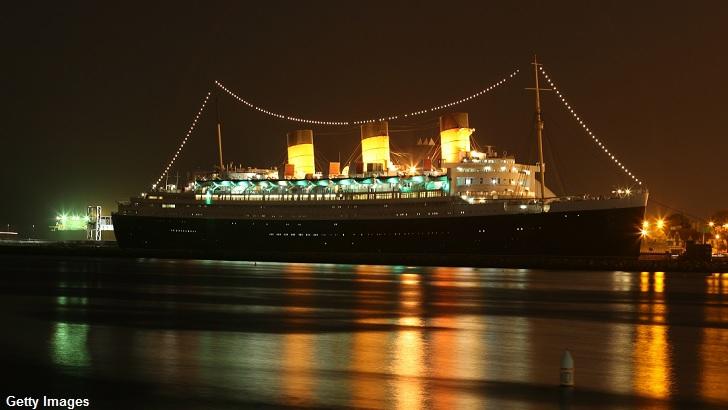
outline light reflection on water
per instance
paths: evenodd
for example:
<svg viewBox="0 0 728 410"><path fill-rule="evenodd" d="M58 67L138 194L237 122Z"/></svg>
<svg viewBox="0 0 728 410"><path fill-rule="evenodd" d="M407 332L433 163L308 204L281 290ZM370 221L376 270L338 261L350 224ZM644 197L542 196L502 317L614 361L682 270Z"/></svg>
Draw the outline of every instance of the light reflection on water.
<svg viewBox="0 0 728 410"><path fill-rule="evenodd" d="M576 358L576 380L579 391L605 394L617 404L599 403L606 408L642 407L670 408L670 401L693 391L708 403L728 404L728 342L727 275L711 275L697 281L659 272L607 272L587 273L491 269L321 265L205 262L149 263L163 275L166 269L191 270L203 283L173 282L135 284L55 284L62 294L53 300L58 319L53 322L48 347L52 363L61 368L82 369L90 377L136 380L181 394L301 407L332 406L359 408L512 408L535 409L558 406L550 392L558 392L558 361L564 348L569 348ZM122 321L105 320L104 311L113 307L131 315ZM130 291L133 295L94 294L94 288ZM204 282L207 274L231 281L211 285ZM693 368L682 363L687 356L696 359ZM629 397L652 401L630 405ZM83 298L73 293L73 289L85 289ZM165 295L157 302L152 295Z"/></svg>
<svg viewBox="0 0 728 410"><path fill-rule="evenodd" d="M400 307L398 312L399 316L397 322L401 330L396 332L394 347L391 351L392 357L388 358L391 364L389 372L395 376L395 383L392 389L395 399L395 408L402 409L418 408L424 405L424 392L423 379L425 366L423 362L426 355L422 332L420 328L423 324L423 320L420 316L421 312L422 292L418 274L403 273L398 276L399 284L399 299Z"/></svg>
<svg viewBox="0 0 728 410"><path fill-rule="evenodd" d="M317 345L313 335L309 333L291 333L282 336L282 352L281 381L282 379L281 391L285 404L295 406L308 406L315 402L316 388L315 384L316 378L312 375L313 367L317 360L315 349ZM311 300L315 293L310 283L314 272L311 265L303 264L290 264L286 270L286 280L295 281L296 286L289 286L284 289L287 301L285 318L291 326L298 325L298 316L311 311L304 306L313 304Z"/></svg>
<svg viewBox="0 0 728 410"><path fill-rule="evenodd" d="M87 337L90 327L86 324L82 324L59 322L54 323L51 344L51 354L54 362L60 366L84 367L89 365L89 356L87 348ZM56 304L62 308L67 308L75 306L86 306L89 300L85 297L68 297L63 295L56 297ZM57 284L59 288L66 288L70 285L64 281L61 281Z"/></svg>
<svg viewBox="0 0 728 410"><path fill-rule="evenodd" d="M669 352L666 321L667 309L664 298L665 276L663 272L657 272L653 274L642 272L640 290L643 295L638 306L640 314L640 321L645 323L636 324L636 338L634 350L635 376L634 387L635 391L646 396L662 399L668 398L671 382Z"/></svg>
<svg viewBox="0 0 728 410"><path fill-rule="evenodd" d="M703 341L700 351L700 359L702 371L701 376L701 395L708 398L728 403L728 390L726 386L726 367L728 367L728 329L716 326L728 324L728 310L725 305L714 304L704 306L704 319L709 325L702 328ZM716 273L706 277L707 292L722 299L728 292L728 273L720 274Z"/></svg>
<svg viewBox="0 0 728 410"><path fill-rule="evenodd" d="M51 345L53 361L60 366L84 367L89 365L89 357L87 349L87 337L89 326L85 324L72 324L59 322L54 324L54 330Z"/></svg>

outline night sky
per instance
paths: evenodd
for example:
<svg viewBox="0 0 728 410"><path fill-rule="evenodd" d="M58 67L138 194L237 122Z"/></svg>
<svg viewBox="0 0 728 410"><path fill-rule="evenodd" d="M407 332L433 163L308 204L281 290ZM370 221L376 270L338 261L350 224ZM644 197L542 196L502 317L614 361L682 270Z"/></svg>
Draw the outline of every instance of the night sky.
<svg viewBox="0 0 728 410"><path fill-rule="evenodd" d="M533 116L532 73L529 63L534 51L574 108L619 159L644 181L655 201L703 218L728 206L728 189L725 182L728 159L728 2L518 1L458 3L292 2L15 2L0 12L2 117L0 133L4 198L0 206L0 231L8 224L21 231L31 224L47 227L58 210L83 210L87 204L102 204L108 215L118 201L150 188L181 141L202 100L216 78L252 102L271 110L313 119L355 120L405 112L445 103L480 90L520 67L521 73L498 90L455 108L469 113L476 141L516 155L519 162L536 162ZM630 182L576 124L552 94L543 96L549 186L559 194L604 193ZM270 118L220 94L225 160L255 166L281 166L285 157L285 132L310 126ZM174 169L184 178L188 171L211 168L217 161L213 105L209 107ZM360 139L356 127L312 126L320 162L348 158ZM393 149L404 148L420 137L437 137L437 113L390 123Z"/></svg>

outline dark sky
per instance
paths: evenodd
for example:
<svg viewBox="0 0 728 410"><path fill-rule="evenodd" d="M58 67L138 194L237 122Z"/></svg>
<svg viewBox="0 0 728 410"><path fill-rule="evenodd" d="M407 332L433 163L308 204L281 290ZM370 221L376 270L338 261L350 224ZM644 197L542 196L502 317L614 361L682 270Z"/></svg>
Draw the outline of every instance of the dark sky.
<svg viewBox="0 0 728 410"><path fill-rule="evenodd" d="M387 2L230 2L15 2L0 13L2 116L0 131L4 196L0 210L0 223L46 225L58 209L83 209L87 203L101 203L109 213L116 202L150 187L176 148L215 78L253 102L273 110L309 118L354 120L442 104L483 88L518 67L522 74L492 93L457 108L469 112L477 143L497 145L524 162L534 162L533 95L524 89L532 84L529 61L535 51L574 107L612 151L645 182L655 200L701 217L728 206L726 182L728 89L728 2L615 1ZM560 193L602 193L629 182L574 123L552 94L543 96L549 185ZM286 131L306 127L264 116L220 95L226 161L269 167L283 162ZM208 110L174 170L183 174L197 168L210 168L216 161L214 110ZM358 142L357 128L314 126L317 154L330 160L348 157ZM392 144L401 148L420 136L436 136L436 114L390 124Z"/></svg>

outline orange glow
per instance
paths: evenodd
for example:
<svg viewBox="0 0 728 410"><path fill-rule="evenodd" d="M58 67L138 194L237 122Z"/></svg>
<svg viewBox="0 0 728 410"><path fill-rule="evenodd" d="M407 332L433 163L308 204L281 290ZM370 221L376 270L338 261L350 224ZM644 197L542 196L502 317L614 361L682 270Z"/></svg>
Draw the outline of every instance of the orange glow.
<svg viewBox="0 0 728 410"><path fill-rule="evenodd" d="M294 333L283 336L281 357L283 361L283 371L281 377L281 388L289 405L300 406L311 403L315 399L313 385L316 379L312 375L313 364L315 363L315 348L316 342L311 334L301 333ZM306 312L310 312L310 308L305 307L312 296L307 286L291 286L286 287L285 321L294 324L304 320ZM284 274L286 279L292 281L311 281L314 273L310 264L287 264Z"/></svg>
<svg viewBox="0 0 728 410"><path fill-rule="evenodd" d="M389 370L385 367L387 362L388 340L381 332L355 332L353 336L350 369L354 372L362 374L369 374L384 373ZM353 377L352 382L352 408L383 408L386 401L386 390L381 379L374 377Z"/></svg>
<svg viewBox="0 0 728 410"><path fill-rule="evenodd" d="M664 276L664 272L655 272L654 285L654 289L656 293L663 293L664 291L664 283L665 281Z"/></svg>
<svg viewBox="0 0 728 410"><path fill-rule="evenodd" d="M649 272L641 272L640 277L640 291L644 293L649 291Z"/></svg>
<svg viewBox="0 0 728 410"><path fill-rule="evenodd" d="M315 342L312 335L303 333L295 334L285 334L283 342L283 355L284 369L281 376L283 395L290 405L299 406L311 404L314 399L316 377L312 375L313 365L316 361L314 355L314 346Z"/></svg>
<svg viewBox="0 0 728 410"><path fill-rule="evenodd" d="M419 285L420 282L418 274L414 274L406 273L405 274L401 274L401 283L404 285Z"/></svg>
<svg viewBox="0 0 728 410"><path fill-rule="evenodd" d="M397 322L400 326L411 327L397 332L395 343L395 355L392 365L392 372L396 377L395 382L395 400L397 409L403 409L422 408L425 403L425 391L421 377L425 375L425 366L424 359L426 355L422 332L422 330L416 328L424 325L423 319L419 316L422 300L422 291L418 274L401 274L400 279L400 317Z"/></svg>
<svg viewBox="0 0 728 410"><path fill-rule="evenodd" d="M664 272L656 272L654 278L655 293L653 293L650 302L639 304L640 320L648 322L647 324L637 324L636 329L636 339L634 345L634 387L635 391L646 396L663 399L668 397L670 389L670 372L669 349L667 338L667 329L664 324L667 312L663 294L664 284ZM649 276L648 272L642 272L641 279Z"/></svg>
<svg viewBox="0 0 728 410"><path fill-rule="evenodd" d="M421 408L424 404L424 386L420 377L424 376L424 346L421 330L403 330L398 332L395 343L395 357L392 364L392 372L396 377L395 386L396 409L404 409ZM398 324L405 326L421 326L421 319L417 317L406 317L398 319Z"/></svg>
<svg viewBox="0 0 728 410"><path fill-rule="evenodd" d="M635 390L647 396L658 398L667 398L669 390L669 371L667 337L666 327L662 325L637 325L636 333L635 352Z"/></svg>
<svg viewBox="0 0 728 410"><path fill-rule="evenodd" d="M450 329L457 329L457 325L454 317L443 317L438 320L438 325L442 326L448 330L432 332L431 337L431 352L429 366L434 377L446 378L455 377L461 377L456 370L456 366L460 363L457 356L457 335L458 331ZM456 403L458 396L449 389L443 389L443 392L432 392L433 408L456 408Z"/></svg>
<svg viewBox="0 0 728 410"><path fill-rule="evenodd" d="M358 331L353 333L351 356L349 367L353 372L361 374L383 374L389 370L387 364L391 340L381 332L375 331ZM372 304L376 304L376 298L371 297L372 293L376 291L378 284L385 281L373 272L374 266L360 265L355 268L357 285L355 293L356 308L354 312L360 316L355 320L359 323L382 323L377 320L373 320L369 316L372 309ZM385 408L387 390L383 385L383 381L376 377L353 377L352 382L351 408Z"/></svg>
<svg viewBox="0 0 728 410"><path fill-rule="evenodd" d="M728 401L728 389L725 388L725 381L722 376L724 367L723 358L728 357L728 333L723 329L710 326L703 326L703 340L700 346L701 376L700 384L701 388L701 395L709 399L725 402ZM724 323L728 321L728 311L721 307L716 307L706 306L704 309L704 317L706 322L711 323Z"/></svg>
<svg viewBox="0 0 728 410"><path fill-rule="evenodd" d="M713 273L712 275L706 278L707 286L707 290L709 294L728 294L728 274Z"/></svg>

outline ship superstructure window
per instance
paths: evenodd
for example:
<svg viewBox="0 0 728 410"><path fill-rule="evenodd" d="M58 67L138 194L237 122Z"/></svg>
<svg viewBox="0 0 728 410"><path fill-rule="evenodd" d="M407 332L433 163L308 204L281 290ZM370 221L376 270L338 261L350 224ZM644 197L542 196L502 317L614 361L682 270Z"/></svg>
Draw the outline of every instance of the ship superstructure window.
<svg viewBox="0 0 728 410"><path fill-rule="evenodd" d="M175 208L176 204L162 204L162 208Z"/></svg>

